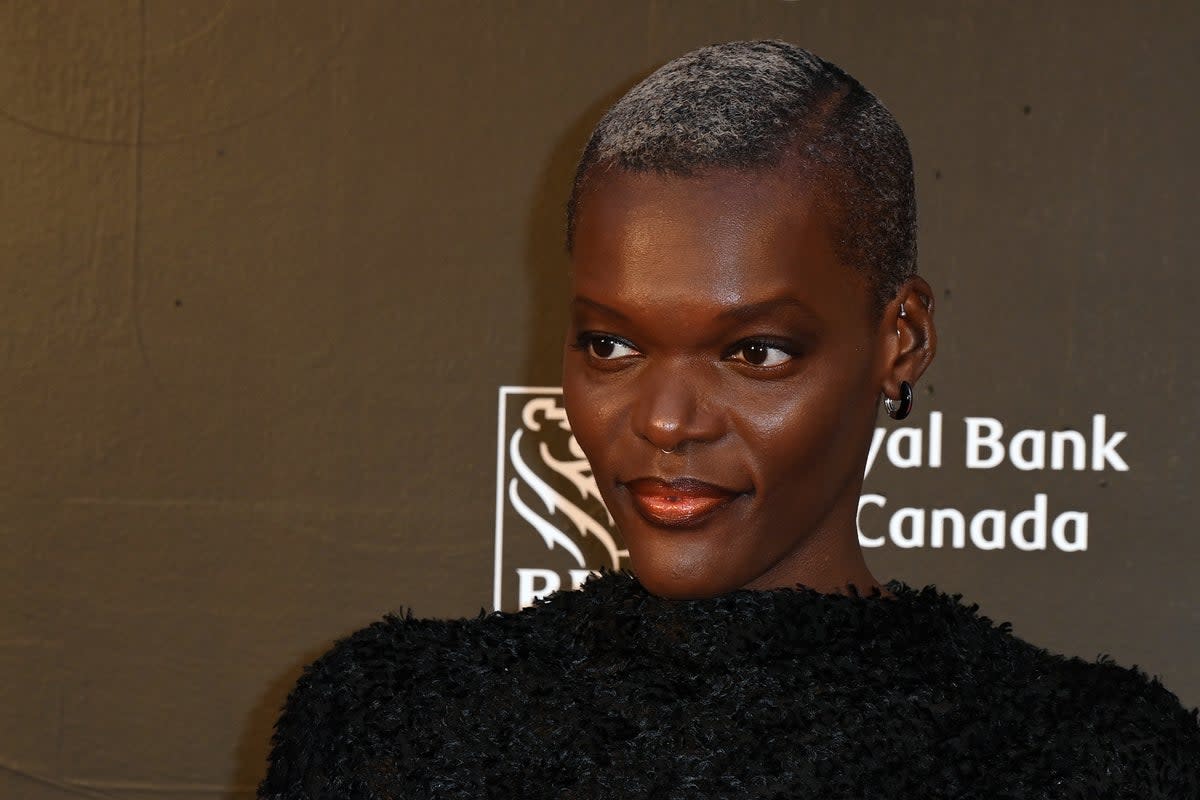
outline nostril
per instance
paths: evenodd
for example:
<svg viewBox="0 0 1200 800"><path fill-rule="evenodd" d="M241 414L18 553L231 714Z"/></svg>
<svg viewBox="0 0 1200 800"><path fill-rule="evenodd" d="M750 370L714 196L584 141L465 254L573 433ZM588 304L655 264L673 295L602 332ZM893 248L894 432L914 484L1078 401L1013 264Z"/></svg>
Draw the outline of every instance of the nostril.
<svg viewBox="0 0 1200 800"><path fill-rule="evenodd" d="M676 452L682 443L710 439L720 435L721 422L709 411L710 405L704 398L706 386L702 376L695 373L690 363L686 365L674 361L667 364L648 365L640 375L634 391L635 404L631 416L632 432L665 454Z"/></svg>

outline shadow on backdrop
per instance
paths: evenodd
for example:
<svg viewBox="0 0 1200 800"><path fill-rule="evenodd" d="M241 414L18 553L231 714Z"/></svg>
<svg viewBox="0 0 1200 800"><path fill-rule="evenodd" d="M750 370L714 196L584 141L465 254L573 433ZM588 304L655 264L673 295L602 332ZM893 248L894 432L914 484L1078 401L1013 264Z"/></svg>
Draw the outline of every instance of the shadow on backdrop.
<svg viewBox="0 0 1200 800"><path fill-rule="evenodd" d="M568 125L554 143L539 176L533 202L528 215L525 262L531 297L526 328L528 347L521 377L527 386L558 386L561 382L562 347L568 320L568 260L566 252L566 209L576 166L592 130L609 107L648 74L649 70L630 79L590 105Z"/></svg>
<svg viewBox="0 0 1200 800"><path fill-rule="evenodd" d="M259 783L265 776L266 760L275 723L289 693L302 673L303 668L325 653L334 643L330 641L304 653L295 665L268 681L257 701L247 714L235 746L233 771L229 778L228 787L223 796L223 800L253 800Z"/></svg>

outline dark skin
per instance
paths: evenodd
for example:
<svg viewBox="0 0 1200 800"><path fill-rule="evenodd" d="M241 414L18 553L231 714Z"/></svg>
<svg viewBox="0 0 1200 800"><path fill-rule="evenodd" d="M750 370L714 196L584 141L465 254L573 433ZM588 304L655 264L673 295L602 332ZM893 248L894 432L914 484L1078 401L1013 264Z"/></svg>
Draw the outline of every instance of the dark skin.
<svg viewBox="0 0 1200 800"><path fill-rule="evenodd" d="M564 360L564 398L573 433L591 463L598 487L629 548L631 569L650 592L668 598L707 598L741 588L762 589L804 585L825 593L884 589L867 568L857 537L856 515L866 459L882 393L897 399L902 379L914 386L936 352L932 291L920 276L906 281L879 315L864 274L839 260L832 245L825 215L803 169L786 163L774 169L750 172L716 168L690 178L613 170L592 176L578 212L572 261L571 317ZM637 511L634 494L642 478L670 481L688 477L729 489L731 501L686 529L656 524Z"/></svg>

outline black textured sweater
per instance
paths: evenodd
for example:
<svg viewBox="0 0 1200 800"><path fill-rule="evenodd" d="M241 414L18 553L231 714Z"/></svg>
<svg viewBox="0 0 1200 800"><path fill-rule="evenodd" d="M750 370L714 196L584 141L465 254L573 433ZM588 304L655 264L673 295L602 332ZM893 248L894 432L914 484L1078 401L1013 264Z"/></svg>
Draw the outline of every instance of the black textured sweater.
<svg viewBox="0 0 1200 800"><path fill-rule="evenodd" d="M578 591L560 592L526 610L447 621L391 616L345 639L305 671L278 722L268 774L259 797L281 800L440 798L855 798L1022 798L1121 798L1186 800L1200 798L1200 726L1196 709L1189 711L1157 680L1103 658L1093 663L1052 654L1012 636L1008 623L997 625L955 595L889 582L894 597L826 595L806 588L735 592L706 600L674 601L652 596L628 573L607 572Z"/></svg>

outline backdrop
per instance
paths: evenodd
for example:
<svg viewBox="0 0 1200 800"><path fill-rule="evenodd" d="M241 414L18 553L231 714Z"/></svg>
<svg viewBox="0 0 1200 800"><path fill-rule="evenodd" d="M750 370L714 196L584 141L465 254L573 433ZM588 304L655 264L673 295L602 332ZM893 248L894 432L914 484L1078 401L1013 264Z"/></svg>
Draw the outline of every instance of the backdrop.
<svg viewBox="0 0 1200 800"><path fill-rule="evenodd" d="M921 218L921 271L937 289L940 350L905 424L882 419L860 514L861 537L875 575L956 592L1036 645L1093 660L1100 652L1159 676L1190 708L1200 703L1197 366L1197 161L1200 4L1158 3L584 2L96 1L0 0L0 404L0 537L0 797L248 798L262 773L272 721L301 667L341 636L403 605L421 616L459 616L518 605L623 556L602 509L586 501L587 470L570 447L555 391L565 317L564 202L574 161L601 111L649 69L695 46L733 38L782 37L808 47L860 77L898 116L914 147Z"/></svg>

